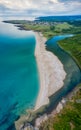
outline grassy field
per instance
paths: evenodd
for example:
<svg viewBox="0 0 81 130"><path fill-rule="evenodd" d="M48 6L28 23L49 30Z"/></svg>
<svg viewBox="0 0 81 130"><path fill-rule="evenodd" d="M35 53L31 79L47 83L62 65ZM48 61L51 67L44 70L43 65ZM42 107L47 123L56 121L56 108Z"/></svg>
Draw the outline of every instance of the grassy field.
<svg viewBox="0 0 81 130"><path fill-rule="evenodd" d="M58 30L62 31L64 29L71 29L69 28L74 27L66 22L63 23L57 24L56 23L56 28L55 26L56 30Z"/></svg>
<svg viewBox="0 0 81 130"><path fill-rule="evenodd" d="M41 32L48 31L50 27L51 26L39 25L35 25L27 24L23 24L23 27L28 30L40 31Z"/></svg>
<svg viewBox="0 0 81 130"><path fill-rule="evenodd" d="M44 36L48 39L56 35L69 34L77 34L81 33L81 26L75 26L73 23L73 25L66 22L62 22L64 23L56 23L53 25L47 24L49 25L37 24L33 24L35 25L27 23L19 25L22 26L20 27L26 30L32 30L42 32Z"/></svg>
<svg viewBox="0 0 81 130"><path fill-rule="evenodd" d="M67 23L65 21L64 23L55 23L54 25L50 25L50 24L49 25L37 24L35 25L35 24L33 25L33 24L29 24L30 23L22 24L20 25L22 29L22 28L26 30L34 30L34 31L39 31L39 32L42 32L44 36L47 37L48 39L56 35L59 35L59 34L64 34L65 32L66 31L67 34L69 33L68 31L70 31L70 33L73 27L74 26ZM67 31L66 31L67 30Z"/></svg>

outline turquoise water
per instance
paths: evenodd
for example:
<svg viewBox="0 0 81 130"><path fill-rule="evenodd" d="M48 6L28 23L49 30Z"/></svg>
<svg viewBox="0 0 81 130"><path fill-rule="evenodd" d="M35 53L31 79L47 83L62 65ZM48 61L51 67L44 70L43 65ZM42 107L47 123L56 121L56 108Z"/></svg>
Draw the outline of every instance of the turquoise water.
<svg viewBox="0 0 81 130"><path fill-rule="evenodd" d="M35 39L34 35L31 31L29 32L25 31L21 31L17 29L17 28L10 24L0 23L0 130L7 130L8 127L11 126L14 121L23 113L25 109L33 108L35 104L39 88L38 74L36 62L34 55L35 43Z"/></svg>

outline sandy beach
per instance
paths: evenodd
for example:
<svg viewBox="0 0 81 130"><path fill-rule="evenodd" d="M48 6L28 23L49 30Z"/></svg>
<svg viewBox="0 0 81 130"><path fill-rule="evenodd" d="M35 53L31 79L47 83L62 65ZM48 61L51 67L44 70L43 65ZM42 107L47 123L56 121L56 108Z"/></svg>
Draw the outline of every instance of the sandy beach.
<svg viewBox="0 0 81 130"><path fill-rule="evenodd" d="M49 103L49 97L56 92L63 86L64 82L63 82L66 76L66 74L64 70L63 65L57 57L58 56L56 56L50 52L46 50L45 41L46 43L47 39L43 37L43 35L39 32L35 32L36 42L35 54L38 67L39 76L40 84L40 88L37 100L36 105L34 110L36 110L40 108L40 107Z"/></svg>

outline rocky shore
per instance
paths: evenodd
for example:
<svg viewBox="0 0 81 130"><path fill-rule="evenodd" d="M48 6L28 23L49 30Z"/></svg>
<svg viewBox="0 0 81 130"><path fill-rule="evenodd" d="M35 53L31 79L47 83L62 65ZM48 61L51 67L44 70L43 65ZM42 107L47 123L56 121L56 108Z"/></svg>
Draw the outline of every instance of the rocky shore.
<svg viewBox="0 0 81 130"><path fill-rule="evenodd" d="M72 91L64 98L59 102L57 106L50 114L46 114L46 113L41 116L37 118L36 117L35 124L33 127L30 123L27 122L22 125L21 129L18 130L39 130L42 123L47 121L48 120L53 117L54 118L57 114L61 112L61 111L66 105L68 101L72 101L73 96L75 96L77 92L81 90L81 86L78 86L74 88L73 91ZM79 103L81 103L81 98L80 100L78 100L79 101L80 101ZM77 100L76 101L77 102Z"/></svg>

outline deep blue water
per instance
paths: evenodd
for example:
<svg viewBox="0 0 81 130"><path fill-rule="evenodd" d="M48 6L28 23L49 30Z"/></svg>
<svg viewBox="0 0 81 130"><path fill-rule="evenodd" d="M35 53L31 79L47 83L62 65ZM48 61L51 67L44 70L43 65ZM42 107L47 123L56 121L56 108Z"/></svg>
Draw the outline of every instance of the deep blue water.
<svg viewBox="0 0 81 130"><path fill-rule="evenodd" d="M36 62L34 55L35 43L35 38L33 32L21 31L17 29L17 28L10 24L0 23L0 130L5 130L17 119L19 115L23 114L24 111L25 113L25 109L28 109L34 107L39 89L39 84L37 67Z"/></svg>

